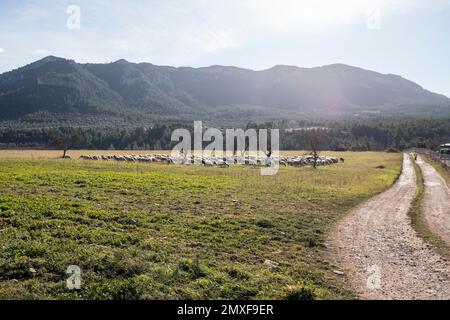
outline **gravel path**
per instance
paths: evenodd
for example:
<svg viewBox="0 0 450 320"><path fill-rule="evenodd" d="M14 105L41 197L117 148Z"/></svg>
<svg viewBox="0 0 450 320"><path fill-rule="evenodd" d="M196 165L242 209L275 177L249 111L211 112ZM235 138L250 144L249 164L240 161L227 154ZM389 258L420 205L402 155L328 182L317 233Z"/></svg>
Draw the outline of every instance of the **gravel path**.
<svg viewBox="0 0 450 320"><path fill-rule="evenodd" d="M434 167L423 160L422 158L418 157L417 163L420 167L423 175L425 187L425 192L422 206L426 220L431 230L450 244L450 190L445 180Z"/></svg>
<svg viewBox="0 0 450 320"><path fill-rule="evenodd" d="M345 276L362 299L450 299L450 262L440 256L427 244L420 238L412 228L408 212L416 191L416 185L414 168L408 156L404 154L403 170L399 179L390 189L355 208L352 212L339 222L330 238L330 249L337 262L345 272Z"/></svg>

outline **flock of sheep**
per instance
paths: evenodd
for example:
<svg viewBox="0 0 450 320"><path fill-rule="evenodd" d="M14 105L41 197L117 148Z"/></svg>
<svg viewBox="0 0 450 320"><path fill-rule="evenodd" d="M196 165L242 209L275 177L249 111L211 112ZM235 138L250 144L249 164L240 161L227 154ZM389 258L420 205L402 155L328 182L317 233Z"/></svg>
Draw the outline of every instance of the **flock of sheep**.
<svg viewBox="0 0 450 320"><path fill-rule="evenodd" d="M216 157L212 156L208 157L204 156L205 157L189 156L191 157L176 156L165 154L154 154L150 155L81 155L79 159L90 160L97 160L131 162L143 162L150 163L154 162L180 164L202 164L205 166L209 166L228 167L233 164L238 164L256 166L271 166L277 162L281 165L302 166L313 165L318 166L335 164L339 162L339 159L335 157L306 155L291 157L282 156L278 157L235 156L229 157ZM345 161L341 157L340 161Z"/></svg>

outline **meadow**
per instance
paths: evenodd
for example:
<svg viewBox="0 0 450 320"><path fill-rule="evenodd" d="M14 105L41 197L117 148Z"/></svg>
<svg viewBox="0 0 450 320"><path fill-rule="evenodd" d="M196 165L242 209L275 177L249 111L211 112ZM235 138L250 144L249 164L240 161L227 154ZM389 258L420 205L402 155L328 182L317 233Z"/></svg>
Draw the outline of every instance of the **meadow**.
<svg viewBox="0 0 450 320"><path fill-rule="evenodd" d="M359 153L323 153L346 158L344 163L316 168L282 167L276 176L261 176L258 168L235 166L228 168L193 166L54 159L61 152L29 151L0 151L0 299L315 299L350 298L354 296L327 257L326 241L328 232L336 221L357 204L389 187L400 174L402 154L369 152ZM70 264L81 268L82 285L80 290L67 290L65 271ZM69 151L72 155L93 152Z"/></svg>

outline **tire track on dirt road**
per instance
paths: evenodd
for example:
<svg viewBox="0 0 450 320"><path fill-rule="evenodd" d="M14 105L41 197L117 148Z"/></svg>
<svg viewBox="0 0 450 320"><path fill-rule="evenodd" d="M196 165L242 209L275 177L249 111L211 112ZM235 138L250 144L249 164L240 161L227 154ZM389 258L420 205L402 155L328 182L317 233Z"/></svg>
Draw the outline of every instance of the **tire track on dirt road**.
<svg viewBox="0 0 450 320"><path fill-rule="evenodd" d="M450 299L450 262L438 255L433 248L417 235L411 224L411 220L408 213L416 191L416 179L413 165L407 154L403 155L403 169L398 181L389 189L355 208L337 224L330 238L330 250L336 261L345 271L345 276L361 299Z"/></svg>
<svg viewBox="0 0 450 320"><path fill-rule="evenodd" d="M421 169L424 180L425 192L422 204L422 209L426 220L429 226L430 230L440 236L445 241L450 245L450 190L445 180L435 168L424 160L419 155L417 162Z"/></svg>

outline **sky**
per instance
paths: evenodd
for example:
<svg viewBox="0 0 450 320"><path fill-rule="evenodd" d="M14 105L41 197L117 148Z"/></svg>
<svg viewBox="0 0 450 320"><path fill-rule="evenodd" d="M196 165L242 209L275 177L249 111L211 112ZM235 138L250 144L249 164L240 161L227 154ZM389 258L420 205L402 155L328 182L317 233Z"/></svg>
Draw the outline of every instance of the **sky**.
<svg viewBox="0 0 450 320"><path fill-rule="evenodd" d="M231 65L258 70L266 69L276 65L293 65L303 67L312 67L338 63L342 63L380 72L396 74L413 81L429 90L450 96L450 0L212 0L28 0L0 0L0 72L9 71L50 55L73 59L78 62L98 62L105 63L123 59L133 62L148 62L159 65L186 66L199 67L213 65Z"/></svg>

